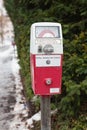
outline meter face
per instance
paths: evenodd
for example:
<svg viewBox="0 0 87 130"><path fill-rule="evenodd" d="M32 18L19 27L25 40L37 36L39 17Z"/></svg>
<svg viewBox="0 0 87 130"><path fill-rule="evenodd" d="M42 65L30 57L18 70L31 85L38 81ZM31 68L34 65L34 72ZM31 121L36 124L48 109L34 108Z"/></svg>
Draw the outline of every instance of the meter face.
<svg viewBox="0 0 87 130"><path fill-rule="evenodd" d="M37 39L38 38L47 38L45 37L54 38L60 38L60 30L59 26L36 26L35 31Z"/></svg>

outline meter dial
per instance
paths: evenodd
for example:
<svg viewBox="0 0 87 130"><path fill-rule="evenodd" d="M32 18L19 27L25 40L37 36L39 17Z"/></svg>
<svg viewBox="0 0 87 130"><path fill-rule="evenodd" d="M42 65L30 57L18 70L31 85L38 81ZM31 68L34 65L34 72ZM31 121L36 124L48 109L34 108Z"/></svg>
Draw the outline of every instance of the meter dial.
<svg viewBox="0 0 87 130"><path fill-rule="evenodd" d="M58 26L37 26L36 29L36 37L40 38L45 37L50 37L48 38L52 37L56 37L59 38L60 36L60 31Z"/></svg>
<svg viewBox="0 0 87 130"><path fill-rule="evenodd" d="M49 54L51 54L54 50L53 46L49 44L45 45L45 47L43 49L44 53Z"/></svg>

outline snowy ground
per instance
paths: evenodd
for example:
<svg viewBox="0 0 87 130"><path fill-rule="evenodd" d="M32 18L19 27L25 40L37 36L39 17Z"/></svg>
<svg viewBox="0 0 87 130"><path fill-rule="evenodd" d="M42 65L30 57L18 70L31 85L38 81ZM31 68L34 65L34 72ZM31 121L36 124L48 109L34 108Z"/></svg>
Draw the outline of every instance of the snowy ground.
<svg viewBox="0 0 87 130"><path fill-rule="evenodd" d="M6 130L6 129L8 130L9 124L12 118L13 118L13 114L10 113L10 107L13 107L11 106L15 103L14 92L14 84L15 86L14 82L14 78L13 74L12 74L10 69L12 58L12 56L9 57L7 54L7 52L5 50L9 48L9 46L4 46L6 47L0 47L0 130ZM9 99L11 98L12 100Z"/></svg>
<svg viewBox="0 0 87 130"><path fill-rule="evenodd" d="M27 117L28 115L28 108L26 106L26 102L24 96L22 94L22 90L23 88L20 81L19 71L19 65L17 63L18 61L16 57L16 51L14 55L14 50L13 46L9 45L2 45L4 46L0 46L0 130L8 130L14 128L14 130L16 130L16 129L15 127L19 127L20 127L20 123L21 125L21 130L26 130L23 122L21 122L21 120L23 117L23 116ZM21 113L22 117L20 118L19 119ZM22 115L23 114L25 115ZM17 129L19 130L18 128Z"/></svg>
<svg viewBox="0 0 87 130"><path fill-rule="evenodd" d="M33 116L29 119L28 120L28 115L29 109L27 107L26 100L23 94L22 93L23 89L20 78L19 72L20 66L19 68L17 56L16 47L15 48L15 52L13 46L9 43L10 44L1 45L0 48L0 130L29 130L29 127L33 127L33 120L40 120L40 112Z"/></svg>
<svg viewBox="0 0 87 130"><path fill-rule="evenodd" d="M34 115L29 119L28 115L29 111L29 108L27 107L26 100L22 92L23 90L23 88L20 77L19 72L20 67L18 63L17 53L17 49L15 45L15 49L12 45L11 40L13 39L6 40L6 38L3 42L3 43L4 44L0 43L0 130L29 130L30 127L33 127L33 121L37 121L40 120L41 116L41 113L39 112ZM3 5L3 0L0 0L0 10L4 11L3 12L3 16L7 15L7 13L4 6ZM11 25L11 29L12 31L12 27ZM9 25L8 28L10 29ZM9 22L11 22L10 20ZM5 33L4 35L6 35Z"/></svg>

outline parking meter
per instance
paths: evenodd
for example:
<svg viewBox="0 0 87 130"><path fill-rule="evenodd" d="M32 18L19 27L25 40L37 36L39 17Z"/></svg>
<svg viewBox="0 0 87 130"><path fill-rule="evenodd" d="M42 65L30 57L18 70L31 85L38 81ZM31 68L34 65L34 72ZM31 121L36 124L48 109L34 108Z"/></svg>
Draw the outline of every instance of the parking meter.
<svg viewBox="0 0 87 130"><path fill-rule="evenodd" d="M40 23L36 23L32 24L31 28L30 37L30 56L31 70L32 86L33 90L36 95L47 95L60 94L61 92L62 74L62 65L63 49L63 45L62 30L61 25L60 23L42 22L38 22Z"/></svg>

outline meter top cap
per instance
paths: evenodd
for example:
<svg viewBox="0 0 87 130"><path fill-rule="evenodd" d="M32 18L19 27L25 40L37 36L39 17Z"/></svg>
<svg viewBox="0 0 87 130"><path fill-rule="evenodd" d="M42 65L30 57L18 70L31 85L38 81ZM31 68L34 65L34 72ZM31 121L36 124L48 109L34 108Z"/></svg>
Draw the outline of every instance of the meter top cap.
<svg viewBox="0 0 87 130"><path fill-rule="evenodd" d="M63 54L63 45L62 30L61 25L60 23L44 22L37 22L39 23L35 23L31 25L31 29L30 44L30 52L33 54L47 54L45 53L50 54L48 53L53 54Z"/></svg>

